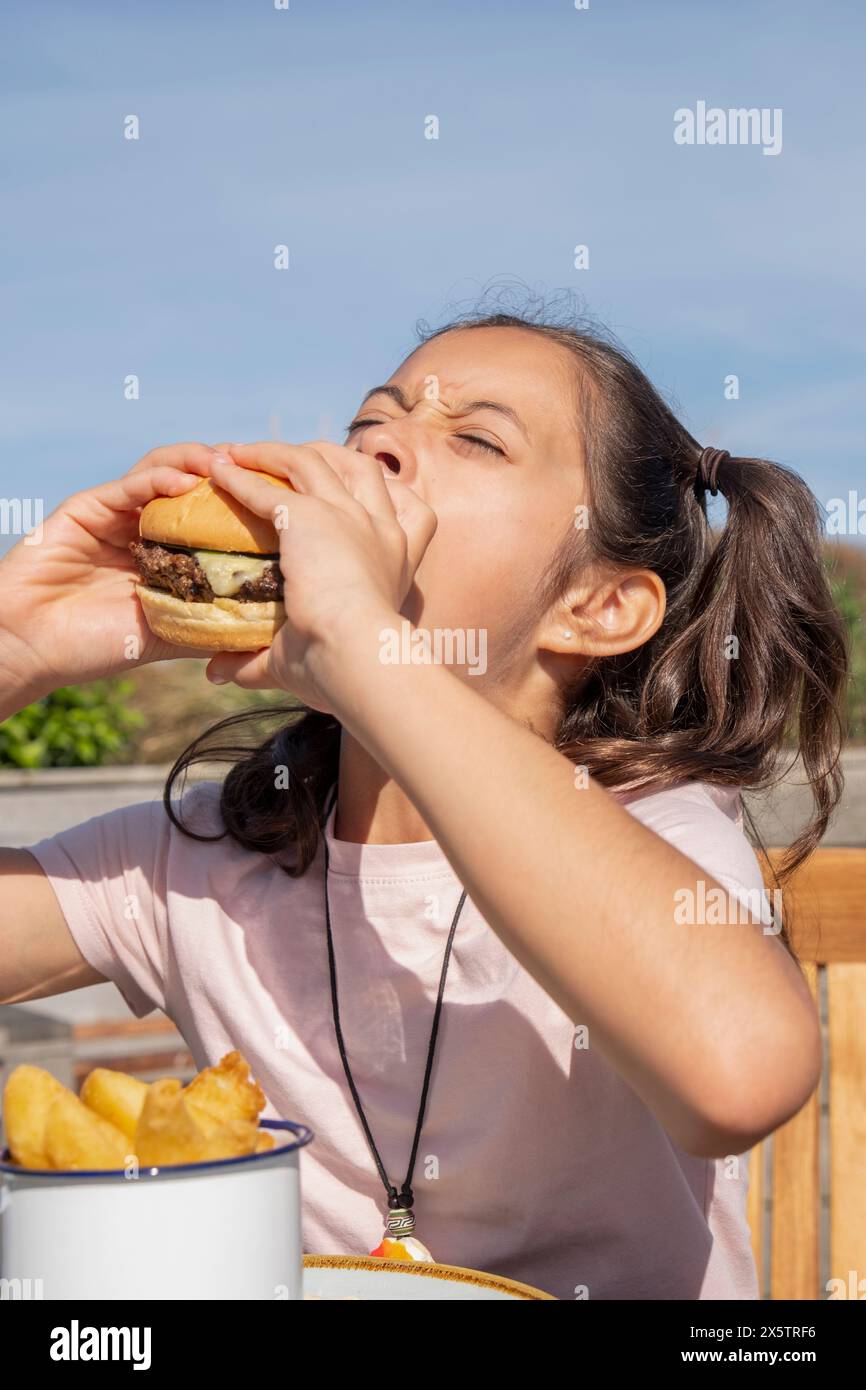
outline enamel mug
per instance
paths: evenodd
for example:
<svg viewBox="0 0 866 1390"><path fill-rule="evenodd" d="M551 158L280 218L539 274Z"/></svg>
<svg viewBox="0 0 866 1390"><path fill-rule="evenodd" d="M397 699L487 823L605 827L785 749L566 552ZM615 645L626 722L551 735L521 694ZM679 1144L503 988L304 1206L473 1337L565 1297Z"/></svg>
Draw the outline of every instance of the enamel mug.
<svg viewBox="0 0 866 1390"><path fill-rule="evenodd" d="M274 1131L275 1148L267 1152L227 1159L142 1169L135 1178L120 1170L47 1171L22 1168L10 1162L8 1151L0 1154L0 1298L186 1300L300 1300L303 1296L303 1252L301 1230L300 1150L315 1137L304 1124L264 1119L259 1127Z"/></svg>

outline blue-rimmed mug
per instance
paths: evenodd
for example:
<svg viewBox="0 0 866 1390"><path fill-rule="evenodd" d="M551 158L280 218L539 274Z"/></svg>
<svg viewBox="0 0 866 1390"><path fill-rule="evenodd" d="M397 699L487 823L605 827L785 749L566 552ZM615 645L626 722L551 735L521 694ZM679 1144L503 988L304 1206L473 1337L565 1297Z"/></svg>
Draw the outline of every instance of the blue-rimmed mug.
<svg viewBox="0 0 866 1390"><path fill-rule="evenodd" d="M178 1165L122 1170L35 1170L13 1164L7 1150L0 1157L0 1298L66 1299L302 1299L302 1266L300 1151L315 1135L301 1123L264 1119L259 1126L275 1133L274 1149L247 1156Z"/></svg>

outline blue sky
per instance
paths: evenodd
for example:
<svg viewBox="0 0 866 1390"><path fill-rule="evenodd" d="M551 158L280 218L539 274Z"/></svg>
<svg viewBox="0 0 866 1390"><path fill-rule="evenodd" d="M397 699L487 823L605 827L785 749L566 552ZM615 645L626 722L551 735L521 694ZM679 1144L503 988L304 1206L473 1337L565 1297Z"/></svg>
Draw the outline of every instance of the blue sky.
<svg viewBox="0 0 866 1390"><path fill-rule="evenodd" d="M492 280L517 280L541 290L571 289L628 345L698 437L736 452L774 457L800 470L822 501L864 486L864 292L866 12L856 1L594 1L581 13L571 0L337 0L292 0L287 12L264 0L31 4L5 0L0 76L4 211L0 493L42 495L47 511L69 493L125 471L149 447L178 439L339 438L366 387L386 378L413 344L417 318L438 322ZM703 99L710 105L783 108L783 149L775 158L753 146L681 147L673 141L673 111ZM139 142L123 139L123 119L134 112L142 122ZM573 269L574 244L590 245L590 270ZM123 400L126 374L140 376L141 400ZM276 243L290 246L290 270L272 268ZM441 122L438 142L424 139L423 121L432 112ZM740 377L740 400L723 399L726 374Z"/></svg>

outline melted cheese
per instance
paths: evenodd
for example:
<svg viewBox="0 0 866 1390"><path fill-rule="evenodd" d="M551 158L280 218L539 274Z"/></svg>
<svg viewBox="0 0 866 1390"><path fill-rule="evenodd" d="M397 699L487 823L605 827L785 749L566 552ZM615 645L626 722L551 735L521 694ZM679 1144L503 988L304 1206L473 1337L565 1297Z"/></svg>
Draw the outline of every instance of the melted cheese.
<svg viewBox="0 0 866 1390"><path fill-rule="evenodd" d="M228 597L234 594L245 582L259 579L273 561L270 557L259 557L206 550L194 550L193 553L197 559L215 595L222 597Z"/></svg>

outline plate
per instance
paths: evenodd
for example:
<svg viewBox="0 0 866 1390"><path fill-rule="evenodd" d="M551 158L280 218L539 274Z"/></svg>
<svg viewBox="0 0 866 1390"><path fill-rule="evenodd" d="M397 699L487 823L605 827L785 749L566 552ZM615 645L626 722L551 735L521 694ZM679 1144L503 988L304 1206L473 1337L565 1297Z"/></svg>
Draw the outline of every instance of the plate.
<svg viewBox="0 0 866 1390"><path fill-rule="evenodd" d="M460 1267L428 1262L406 1262L363 1256L317 1255L308 1254L303 1256L304 1274L304 1298L312 1300L449 1300L493 1301L508 1300L556 1300L554 1296L529 1285L500 1276Z"/></svg>

